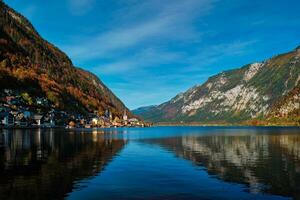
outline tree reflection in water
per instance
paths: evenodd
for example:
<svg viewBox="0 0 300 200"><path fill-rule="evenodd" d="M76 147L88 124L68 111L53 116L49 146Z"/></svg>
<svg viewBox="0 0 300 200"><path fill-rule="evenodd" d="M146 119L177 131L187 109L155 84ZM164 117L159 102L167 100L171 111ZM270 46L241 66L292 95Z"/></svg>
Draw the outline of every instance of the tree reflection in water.
<svg viewBox="0 0 300 200"><path fill-rule="evenodd" d="M61 199L74 189L74 184L79 181L94 176L103 170L107 163L111 161L116 153L120 151L126 144L126 140L104 139L104 134L100 131L89 133L75 133L55 130L18 130L12 131L4 130L0 137L0 199L42 199L46 197L49 199Z"/></svg>

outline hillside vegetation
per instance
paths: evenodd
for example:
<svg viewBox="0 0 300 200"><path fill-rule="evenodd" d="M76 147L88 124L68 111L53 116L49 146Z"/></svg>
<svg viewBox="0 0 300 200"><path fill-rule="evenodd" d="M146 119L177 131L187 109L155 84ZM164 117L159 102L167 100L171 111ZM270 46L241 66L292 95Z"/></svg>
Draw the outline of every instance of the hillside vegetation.
<svg viewBox="0 0 300 200"><path fill-rule="evenodd" d="M125 109L129 113L128 109L124 105L96 76L84 70L73 66L72 62L67 55L51 44L42 38L27 19L9 7L2 1L0 1L0 91L3 94L4 89L9 89L15 91L19 94L26 93L30 98L41 97L47 98L51 102L51 106L59 109L74 112L86 113L96 111L103 114L106 109L112 110L113 114L121 116Z"/></svg>

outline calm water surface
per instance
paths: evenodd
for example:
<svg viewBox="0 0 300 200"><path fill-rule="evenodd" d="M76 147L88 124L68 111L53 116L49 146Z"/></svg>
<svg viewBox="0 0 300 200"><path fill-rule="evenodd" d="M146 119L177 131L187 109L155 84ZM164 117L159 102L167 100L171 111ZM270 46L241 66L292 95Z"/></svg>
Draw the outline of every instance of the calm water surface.
<svg viewBox="0 0 300 200"><path fill-rule="evenodd" d="M85 131L47 130L0 130L0 199L118 199L262 199L300 199L300 128L284 128L186 127L154 127L152 128L113 129Z"/></svg>

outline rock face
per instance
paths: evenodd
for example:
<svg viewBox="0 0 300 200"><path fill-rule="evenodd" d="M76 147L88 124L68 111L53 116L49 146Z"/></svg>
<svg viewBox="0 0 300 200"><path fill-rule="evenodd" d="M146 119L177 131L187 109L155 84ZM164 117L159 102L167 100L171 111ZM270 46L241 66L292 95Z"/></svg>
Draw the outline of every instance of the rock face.
<svg viewBox="0 0 300 200"><path fill-rule="evenodd" d="M263 62L250 64L238 69L223 72L210 78L203 84L192 88L185 92L178 95L169 101L144 112L139 114L143 118L148 121L157 122L237 122L255 119L265 119L276 116L283 116L290 117L289 113L295 112L299 107L300 58L300 52L298 48L288 53L276 56Z"/></svg>
<svg viewBox="0 0 300 200"><path fill-rule="evenodd" d="M274 118L275 117L280 119L284 118L288 118L293 120L294 121L298 121L299 124L300 120L300 83L298 83L298 85L286 95L278 102L274 105L272 110L270 116Z"/></svg>
<svg viewBox="0 0 300 200"><path fill-rule="evenodd" d="M27 19L9 7L2 1L0 1L0 94L5 89L21 92L25 92L32 96L47 98L51 103L53 107L64 110L80 112L85 113L95 111L103 112L107 109L111 110L113 114L121 116L125 109L130 113L123 103L94 75L84 70L73 66L71 61L66 54L61 51L56 47L42 38Z"/></svg>

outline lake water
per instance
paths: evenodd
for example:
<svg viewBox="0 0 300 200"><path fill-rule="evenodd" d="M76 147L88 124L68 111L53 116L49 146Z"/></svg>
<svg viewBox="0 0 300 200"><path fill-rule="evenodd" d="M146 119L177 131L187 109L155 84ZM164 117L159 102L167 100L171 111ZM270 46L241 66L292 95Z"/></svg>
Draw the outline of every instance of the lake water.
<svg viewBox="0 0 300 200"><path fill-rule="evenodd" d="M0 130L0 199L83 199L87 200L92 199L196 199L300 199L300 128L264 128L230 127L154 127L152 128L132 128L83 131L49 130Z"/></svg>

